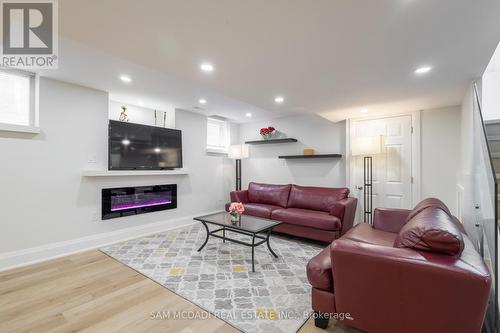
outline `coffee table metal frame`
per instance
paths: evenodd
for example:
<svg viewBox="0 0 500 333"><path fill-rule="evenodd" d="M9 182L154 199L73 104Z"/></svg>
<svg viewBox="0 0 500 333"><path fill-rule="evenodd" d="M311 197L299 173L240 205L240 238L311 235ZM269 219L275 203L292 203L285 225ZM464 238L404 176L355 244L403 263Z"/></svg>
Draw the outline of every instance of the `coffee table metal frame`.
<svg viewBox="0 0 500 333"><path fill-rule="evenodd" d="M225 224L207 220L203 216L194 218L194 220L201 222L205 228L207 233L206 238L204 242L197 251L200 252L207 244L210 236L222 239L224 244L227 241L251 247L252 251L252 272L255 272L254 257L255 257L254 248L260 245L266 243L269 250L274 257L278 259L278 255L273 250L270 245L269 239L273 228L282 223L281 222L272 220L273 224L252 232L238 228L238 224L232 225L225 225ZM226 237L226 230L252 237L252 241L251 243L228 237ZM216 225L221 227L211 231L208 229L208 224ZM216 233L222 231L222 236ZM258 234L266 232L265 236Z"/></svg>

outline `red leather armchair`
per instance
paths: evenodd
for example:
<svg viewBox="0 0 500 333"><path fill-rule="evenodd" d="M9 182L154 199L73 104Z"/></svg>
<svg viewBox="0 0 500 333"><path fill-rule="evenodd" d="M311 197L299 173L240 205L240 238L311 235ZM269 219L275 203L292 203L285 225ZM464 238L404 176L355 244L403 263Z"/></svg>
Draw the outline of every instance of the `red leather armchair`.
<svg viewBox="0 0 500 333"><path fill-rule="evenodd" d="M246 208L244 214L281 221L284 222L276 227L273 231L326 242L330 242L338 238L352 227L354 220L357 203L357 199L348 197L349 189L344 188L309 187L294 185L279 185L252 183L248 185L248 190L230 192L231 202L242 202ZM226 209L230 206L228 202Z"/></svg>
<svg viewBox="0 0 500 333"><path fill-rule="evenodd" d="M345 324L370 333L479 333L484 319L491 282L491 276L480 255L475 249L458 220L451 215L447 207L437 199L426 199L412 210L394 209L376 209L374 213L374 225L359 224L326 248L309 262L307 268L308 279L312 286L312 306L316 314L316 326L324 328L328 325L328 318L334 316Z"/></svg>

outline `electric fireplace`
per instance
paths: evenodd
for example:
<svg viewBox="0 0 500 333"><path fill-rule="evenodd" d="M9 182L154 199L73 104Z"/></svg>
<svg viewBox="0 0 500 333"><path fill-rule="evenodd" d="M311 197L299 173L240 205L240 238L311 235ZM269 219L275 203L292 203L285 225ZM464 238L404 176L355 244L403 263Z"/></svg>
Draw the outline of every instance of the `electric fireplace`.
<svg viewBox="0 0 500 333"><path fill-rule="evenodd" d="M158 211L177 208L177 184L169 184L167 185L158 185L134 187L115 188L107 189L102 189L102 218L103 220Z"/></svg>

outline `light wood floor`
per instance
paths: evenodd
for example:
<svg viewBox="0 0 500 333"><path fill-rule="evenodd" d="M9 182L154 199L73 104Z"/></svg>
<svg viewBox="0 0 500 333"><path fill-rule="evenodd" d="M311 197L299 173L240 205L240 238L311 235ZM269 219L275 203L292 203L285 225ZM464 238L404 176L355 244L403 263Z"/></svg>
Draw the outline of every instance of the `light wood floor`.
<svg viewBox="0 0 500 333"><path fill-rule="evenodd" d="M62 258L0 273L0 332L75 332L79 331L92 332L178 332L186 333L195 332L240 332L218 318L192 320L152 319L151 313L165 311L204 311L197 306L182 298L130 268L96 250L69 256ZM315 328L312 318L301 328L300 333L308 332L353 333L358 331L331 322L327 331Z"/></svg>

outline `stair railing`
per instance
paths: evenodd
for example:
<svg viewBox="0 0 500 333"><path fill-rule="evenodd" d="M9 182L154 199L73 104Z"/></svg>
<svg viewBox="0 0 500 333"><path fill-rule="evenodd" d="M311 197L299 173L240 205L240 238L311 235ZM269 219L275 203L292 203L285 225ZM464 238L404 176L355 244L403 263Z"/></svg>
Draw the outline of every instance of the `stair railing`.
<svg viewBox="0 0 500 333"><path fill-rule="evenodd" d="M482 112L481 101L478 89L477 83L473 83L473 109L476 110L473 115L474 123L474 133L477 130L478 135L473 136L480 141L474 144L474 153L473 160L478 163L473 164L475 169L473 182L475 206L475 211L476 240L478 243L479 250L489 267L492 275L492 285L487 314L485 321L484 329L489 333L498 333L499 321L498 282L498 238L499 234L498 219L498 207L497 203L498 193L498 184L490 147L488 140L488 136Z"/></svg>

